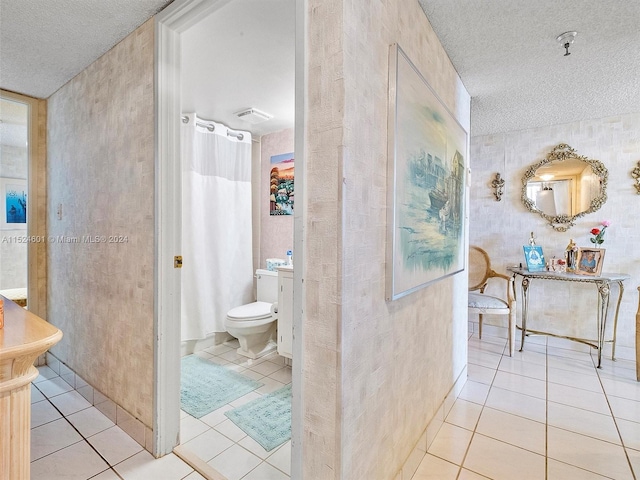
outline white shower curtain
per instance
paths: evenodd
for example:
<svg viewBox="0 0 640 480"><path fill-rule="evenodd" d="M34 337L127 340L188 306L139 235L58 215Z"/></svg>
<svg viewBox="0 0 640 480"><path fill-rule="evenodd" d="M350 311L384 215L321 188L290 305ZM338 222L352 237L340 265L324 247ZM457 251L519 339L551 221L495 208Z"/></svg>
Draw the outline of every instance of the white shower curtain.
<svg viewBox="0 0 640 480"><path fill-rule="evenodd" d="M224 125L207 121L214 124L215 130L211 132L195 123L202 123L194 114L188 114L189 122L182 124L181 133L183 207L182 212L182 254L183 258L181 307L182 313L182 341L201 339L213 333L226 331L224 323L227 313L231 308L253 301L252 223L251 202L251 134L243 131L243 140L227 135L228 130Z"/></svg>

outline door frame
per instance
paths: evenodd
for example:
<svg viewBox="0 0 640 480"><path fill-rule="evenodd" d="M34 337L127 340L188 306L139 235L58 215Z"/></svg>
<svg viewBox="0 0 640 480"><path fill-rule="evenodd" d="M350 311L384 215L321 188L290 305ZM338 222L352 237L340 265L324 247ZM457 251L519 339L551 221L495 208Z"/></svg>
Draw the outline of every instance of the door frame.
<svg viewBox="0 0 640 480"><path fill-rule="evenodd" d="M181 284L180 269L174 268L174 256L181 253L181 192L180 139L181 91L180 72L181 34L202 19L233 0L177 0L155 16L155 143L155 222L154 369L153 454L157 457L170 453L179 442L180 382L180 346L181 330L179 321ZM296 15L295 80L295 127L296 189L302 195L296 195L296 209L294 213L294 244L296 267L294 274L294 328L292 380L293 397L292 404L292 463L291 478L302 479L302 438L303 424L302 391L303 339L302 320L304 300L303 274L305 270L304 257L304 215L306 208L304 189L306 174L304 149L306 84L305 80L306 14L307 0L295 0Z"/></svg>
<svg viewBox="0 0 640 480"><path fill-rule="evenodd" d="M27 237L35 240L27 242L27 299L29 311L43 318L47 319L47 256L46 237L47 233L46 194L46 142L47 120L47 101L0 89L0 96L5 99L25 104L28 108L27 121L28 136L27 201Z"/></svg>

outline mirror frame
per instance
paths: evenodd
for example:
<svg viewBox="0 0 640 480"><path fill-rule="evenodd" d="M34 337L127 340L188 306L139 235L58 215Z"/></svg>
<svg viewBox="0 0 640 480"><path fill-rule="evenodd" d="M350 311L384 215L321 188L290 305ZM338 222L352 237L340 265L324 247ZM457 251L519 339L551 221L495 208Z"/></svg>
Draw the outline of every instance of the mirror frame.
<svg viewBox="0 0 640 480"><path fill-rule="evenodd" d="M563 143L558 145L542 160L530 166L526 171L522 179L522 191L521 198L523 203L528 210L533 213L537 213L546 220L556 231L563 232L567 231L570 227L575 225L574 221L578 218L598 210L603 206L607 199L606 189L608 182L608 171L604 164L598 160L590 159L584 156L578 155L574 149L566 144ZM591 166L593 173L600 178L600 194L595 198L591 200L589 208L584 211L574 215L549 215L538 209L533 201L527 197L527 183L536 176L536 172L539 168L552 162L561 162L568 159L574 159L582 161Z"/></svg>

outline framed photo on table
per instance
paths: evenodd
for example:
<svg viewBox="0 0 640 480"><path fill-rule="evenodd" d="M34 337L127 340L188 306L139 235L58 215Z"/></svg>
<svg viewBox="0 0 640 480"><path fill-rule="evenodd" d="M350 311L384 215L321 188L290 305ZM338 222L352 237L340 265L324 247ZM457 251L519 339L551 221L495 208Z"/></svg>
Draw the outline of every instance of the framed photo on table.
<svg viewBox="0 0 640 480"><path fill-rule="evenodd" d="M546 265L543 252L542 247L537 245L526 245L528 246L523 246L526 263L528 271L532 272L543 271L546 269Z"/></svg>
<svg viewBox="0 0 640 480"><path fill-rule="evenodd" d="M597 248L579 248L577 262L575 273L583 275L599 276L601 274L605 253L605 249Z"/></svg>

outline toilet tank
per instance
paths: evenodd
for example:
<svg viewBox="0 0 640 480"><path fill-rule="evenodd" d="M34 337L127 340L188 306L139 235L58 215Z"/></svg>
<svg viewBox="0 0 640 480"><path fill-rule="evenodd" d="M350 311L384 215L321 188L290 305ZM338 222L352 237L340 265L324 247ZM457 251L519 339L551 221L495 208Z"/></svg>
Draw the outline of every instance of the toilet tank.
<svg viewBox="0 0 640 480"><path fill-rule="evenodd" d="M261 301L271 303L277 302L278 298L278 275L277 271L273 271L258 269L256 273L257 297L257 301Z"/></svg>

